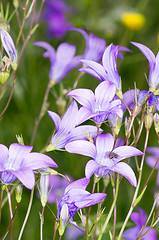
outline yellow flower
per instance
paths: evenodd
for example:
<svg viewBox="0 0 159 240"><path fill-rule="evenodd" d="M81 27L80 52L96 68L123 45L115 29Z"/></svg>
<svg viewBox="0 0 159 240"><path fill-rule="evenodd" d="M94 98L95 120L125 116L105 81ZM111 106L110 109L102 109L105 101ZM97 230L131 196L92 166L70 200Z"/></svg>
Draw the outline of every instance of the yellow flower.
<svg viewBox="0 0 159 240"><path fill-rule="evenodd" d="M145 20L145 19L144 15L140 14L141 13L130 12L126 12L122 14L121 18L122 22L128 29L136 31L141 29L143 27Z"/></svg>

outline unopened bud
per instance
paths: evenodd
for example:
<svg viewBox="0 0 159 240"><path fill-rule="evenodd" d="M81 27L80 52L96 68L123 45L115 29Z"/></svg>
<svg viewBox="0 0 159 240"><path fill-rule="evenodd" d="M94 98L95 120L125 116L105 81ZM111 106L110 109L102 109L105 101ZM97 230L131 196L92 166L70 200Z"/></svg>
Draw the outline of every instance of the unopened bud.
<svg viewBox="0 0 159 240"><path fill-rule="evenodd" d="M2 71L4 72L0 72L0 82L3 86L5 84L10 75L10 73L6 71Z"/></svg>
<svg viewBox="0 0 159 240"><path fill-rule="evenodd" d="M135 117L139 114L142 108L141 106L137 104L136 106L135 104L132 114L132 116Z"/></svg>
<svg viewBox="0 0 159 240"><path fill-rule="evenodd" d="M56 102L59 115L62 116L65 110L66 104L66 100L61 97L60 97L58 98L57 98Z"/></svg>
<svg viewBox="0 0 159 240"><path fill-rule="evenodd" d="M21 135L16 135L17 140L19 144L24 145L24 143L23 136Z"/></svg>
<svg viewBox="0 0 159 240"><path fill-rule="evenodd" d="M18 0L13 0L13 4L15 8L18 8L19 4Z"/></svg>
<svg viewBox="0 0 159 240"><path fill-rule="evenodd" d="M148 113L145 117L145 126L147 130L150 130L151 127L153 122L153 114L152 113Z"/></svg>
<svg viewBox="0 0 159 240"><path fill-rule="evenodd" d="M16 188L16 199L17 203L20 203L22 198L22 188L19 184Z"/></svg>
<svg viewBox="0 0 159 240"><path fill-rule="evenodd" d="M42 174L40 178L40 191L41 203L44 208L45 206L46 205L49 192L48 193L49 183L49 175L47 174Z"/></svg>
<svg viewBox="0 0 159 240"><path fill-rule="evenodd" d="M159 114L157 113L155 113L154 116L154 125L156 133L159 134Z"/></svg>
<svg viewBox="0 0 159 240"><path fill-rule="evenodd" d="M125 117L125 132L126 136L127 136L130 126L131 121L129 121L131 120L127 118L129 117ZM129 138L131 134L131 133L130 131Z"/></svg>
<svg viewBox="0 0 159 240"><path fill-rule="evenodd" d="M68 205L65 203L64 203L61 209L60 216L60 221L59 230L59 234L61 237L64 233L66 226L68 222L69 214Z"/></svg>

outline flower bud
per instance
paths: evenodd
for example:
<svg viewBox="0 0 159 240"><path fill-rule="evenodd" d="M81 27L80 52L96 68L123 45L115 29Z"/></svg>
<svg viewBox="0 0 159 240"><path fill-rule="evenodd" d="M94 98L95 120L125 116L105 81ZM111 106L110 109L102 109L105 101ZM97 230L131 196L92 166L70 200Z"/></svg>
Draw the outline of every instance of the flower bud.
<svg viewBox="0 0 159 240"><path fill-rule="evenodd" d="M24 145L24 143L23 136L21 135L16 135L17 140L19 144Z"/></svg>
<svg viewBox="0 0 159 240"><path fill-rule="evenodd" d="M155 113L154 116L154 125L156 133L159 134L159 114L157 113Z"/></svg>
<svg viewBox="0 0 159 240"><path fill-rule="evenodd" d="M48 193L49 183L49 175L47 174L42 174L40 178L40 191L41 203L44 208L45 206L46 205L49 192Z"/></svg>
<svg viewBox="0 0 159 240"><path fill-rule="evenodd" d="M68 205L65 203L64 203L61 209L60 216L60 220L59 231L59 235L62 236L65 230L68 220L69 216Z"/></svg>
<svg viewBox="0 0 159 240"><path fill-rule="evenodd" d="M18 185L16 188L16 199L17 203L20 203L22 198L22 189L21 185Z"/></svg>
<svg viewBox="0 0 159 240"><path fill-rule="evenodd" d="M0 71L0 82L3 86L9 77L10 75L10 73L6 71L1 72L3 71Z"/></svg>
<svg viewBox="0 0 159 240"><path fill-rule="evenodd" d="M125 135L127 136L129 130L130 124L131 123L130 119L127 118L129 117L125 117ZM130 131L129 138L131 134L131 133Z"/></svg>
<svg viewBox="0 0 159 240"><path fill-rule="evenodd" d="M19 4L18 0L13 0L13 4L15 8L18 8Z"/></svg>
<svg viewBox="0 0 159 240"><path fill-rule="evenodd" d="M62 116L65 110L66 104L66 100L61 97L59 97L58 99L57 97L56 103L59 115Z"/></svg>
<svg viewBox="0 0 159 240"><path fill-rule="evenodd" d="M151 127L153 122L153 114L149 112L145 117L145 126L147 130L150 130Z"/></svg>
<svg viewBox="0 0 159 240"><path fill-rule="evenodd" d="M141 112L142 107L138 104L136 106L135 104L132 114L132 116L135 117Z"/></svg>

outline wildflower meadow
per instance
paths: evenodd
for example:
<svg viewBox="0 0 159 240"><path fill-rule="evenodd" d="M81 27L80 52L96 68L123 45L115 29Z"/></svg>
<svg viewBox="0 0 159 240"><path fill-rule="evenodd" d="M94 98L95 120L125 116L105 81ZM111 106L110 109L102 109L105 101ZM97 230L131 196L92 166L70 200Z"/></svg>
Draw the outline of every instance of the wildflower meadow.
<svg viewBox="0 0 159 240"><path fill-rule="evenodd" d="M159 30L158 12L159 4L157 0L149 1L137 1L83 0L79 1L63 0L1 0L0 5L0 179L0 240L33 240L37 239L44 240L81 240L155 240L159 239L159 61Z"/></svg>

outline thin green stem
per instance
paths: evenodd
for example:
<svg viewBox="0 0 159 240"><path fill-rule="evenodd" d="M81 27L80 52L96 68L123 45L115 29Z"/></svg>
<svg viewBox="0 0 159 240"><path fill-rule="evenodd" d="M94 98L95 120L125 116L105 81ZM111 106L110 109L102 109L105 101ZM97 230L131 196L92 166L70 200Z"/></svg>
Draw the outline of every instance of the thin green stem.
<svg viewBox="0 0 159 240"><path fill-rule="evenodd" d="M34 191L34 187L31 191L30 199L28 208L24 221L19 235L18 240L20 240L22 236L24 229L28 219L30 212L33 200Z"/></svg>
<svg viewBox="0 0 159 240"><path fill-rule="evenodd" d="M137 185L134 195L129 211L123 224L118 237L117 239L120 240L122 236L124 230L128 221L133 210L135 206L135 204L134 203L137 198L138 193L141 181L142 173L143 166L145 155L143 155L142 158L139 171L139 176ZM149 134L149 132L147 129L145 142L144 146L144 150L143 153L145 154L147 146Z"/></svg>
<svg viewBox="0 0 159 240"><path fill-rule="evenodd" d="M106 220L103 225L102 230L98 238L98 240L101 240L106 228L108 224L112 214L115 206L116 204L118 194L119 186L119 174L117 175L116 188L114 200L111 207L107 217Z"/></svg>
<svg viewBox="0 0 159 240"><path fill-rule="evenodd" d="M43 230L44 216L44 211L45 207L43 205L42 212L40 215L40 240L43 240Z"/></svg>
<svg viewBox="0 0 159 240"><path fill-rule="evenodd" d="M8 201L10 214L11 220L13 217L12 207L11 200L11 196L10 191L7 187L7 191ZM11 225L11 231L10 240L14 239L13 238L13 235L14 225L12 220Z"/></svg>

